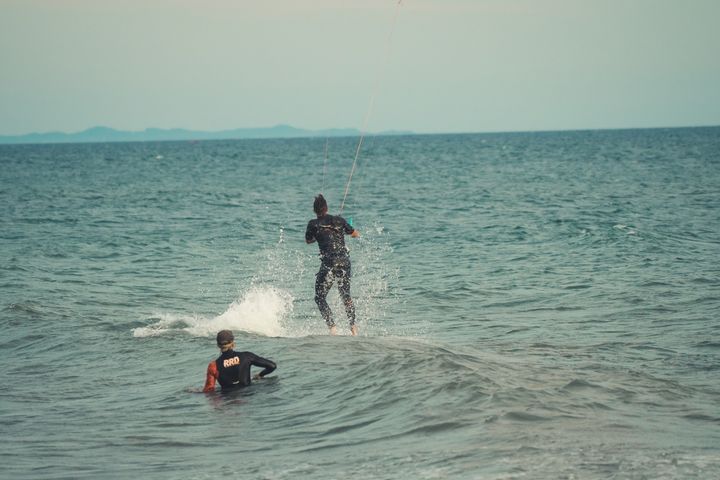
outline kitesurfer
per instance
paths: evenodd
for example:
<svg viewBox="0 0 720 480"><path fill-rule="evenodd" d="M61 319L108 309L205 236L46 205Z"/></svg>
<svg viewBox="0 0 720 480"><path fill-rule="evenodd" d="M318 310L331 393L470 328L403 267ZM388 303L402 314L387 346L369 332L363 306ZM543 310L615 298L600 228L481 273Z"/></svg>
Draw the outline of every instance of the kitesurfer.
<svg viewBox="0 0 720 480"><path fill-rule="evenodd" d="M320 194L315 197L313 208L317 218L310 220L307 226L305 237L307 245L317 241L319 247L321 263L320 269L316 275L314 299L319 308L321 314L332 335L336 335L337 331L331 310L326 298L336 278L338 283L338 289L342 299L349 322L352 335L358 335L358 329L355 323L355 309L350 293L351 264L348 250L345 245L344 236L347 234L356 239L361 234L355 229L342 217L328 214L328 207L324 195Z"/></svg>

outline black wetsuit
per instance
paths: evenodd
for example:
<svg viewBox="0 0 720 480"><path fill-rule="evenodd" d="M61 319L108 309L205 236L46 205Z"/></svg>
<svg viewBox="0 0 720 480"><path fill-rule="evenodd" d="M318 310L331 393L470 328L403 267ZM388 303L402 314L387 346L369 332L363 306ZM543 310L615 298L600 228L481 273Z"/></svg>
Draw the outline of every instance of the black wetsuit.
<svg viewBox="0 0 720 480"><path fill-rule="evenodd" d="M221 354L215 361L217 372L217 379L223 390L250 385L251 381L250 371L252 366L262 367L265 369L258 374L263 377L276 369L276 364L270 360L261 357L249 352L237 352L230 350Z"/></svg>
<svg viewBox="0 0 720 480"><path fill-rule="evenodd" d="M354 230L343 217L326 214L321 217L312 220L308 223L305 236L307 242L317 241L320 249L321 267L316 276L315 291L315 300L326 323L330 327L335 325L332 316L332 312L326 300L327 295L333 284L334 280L338 279L338 288L351 326L355 325L355 309L350 293L351 263L344 239L344 234L351 234Z"/></svg>

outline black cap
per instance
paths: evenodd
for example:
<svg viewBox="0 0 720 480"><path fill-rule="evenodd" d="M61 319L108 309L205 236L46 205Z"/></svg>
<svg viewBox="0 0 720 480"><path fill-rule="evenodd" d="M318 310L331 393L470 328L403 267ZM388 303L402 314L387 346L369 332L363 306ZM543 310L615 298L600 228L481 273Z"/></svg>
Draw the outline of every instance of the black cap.
<svg viewBox="0 0 720 480"><path fill-rule="evenodd" d="M219 346L221 346L229 344L233 342L234 341L234 337L233 333L229 330L223 330L218 333L216 339L218 347Z"/></svg>

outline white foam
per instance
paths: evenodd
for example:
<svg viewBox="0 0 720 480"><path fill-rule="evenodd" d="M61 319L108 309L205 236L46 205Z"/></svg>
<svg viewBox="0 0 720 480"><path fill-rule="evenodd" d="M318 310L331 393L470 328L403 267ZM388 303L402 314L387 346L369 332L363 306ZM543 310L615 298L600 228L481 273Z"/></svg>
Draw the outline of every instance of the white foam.
<svg viewBox="0 0 720 480"><path fill-rule="evenodd" d="M290 294L272 287L252 287L241 300L233 302L224 313L212 320L209 325L198 325L189 332L198 336L216 332L222 329L238 330L270 336L284 336L283 322L293 310L293 299Z"/></svg>
<svg viewBox="0 0 720 480"><path fill-rule="evenodd" d="M164 314L157 315L158 321L145 327L133 328L133 336L138 337L147 337L164 335L176 332L184 332L194 336L203 337L216 334L218 330L227 329L276 337L288 335L283 325L293 310L293 297L288 293L269 286L253 286L239 299L231 303L225 312L218 316L209 318L199 316Z"/></svg>

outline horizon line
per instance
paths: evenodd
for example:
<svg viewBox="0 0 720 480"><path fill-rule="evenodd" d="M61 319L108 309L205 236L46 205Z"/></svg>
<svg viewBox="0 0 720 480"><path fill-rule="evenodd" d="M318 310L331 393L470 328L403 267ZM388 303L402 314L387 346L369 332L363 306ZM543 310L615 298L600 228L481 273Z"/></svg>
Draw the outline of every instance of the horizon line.
<svg viewBox="0 0 720 480"><path fill-rule="evenodd" d="M78 130L69 131L59 130L33 131L14 134L0 133L0 137L18 137L30 135L38 135L59 134L72 135L86 132L95 129L106 129L126 133L142 133L153 130L168 131L182 131L204 133L219 133L240 130L268 130L282 127L311 132L339 130L350 130L363 131L358 127L330 127L310 128L300 127L286 123L278 123L270 126L229 127L214 129L198 129L186 127L164 127L150 126L137 129L127 129L98 124ZM390 128L374 131L368 130L364 133L377 133L391 131L407 131L416 134L429 134L500 133L519 133L542 132L611 130L654 129L698 128L719 127L720 123L716 124L697 124L642 126L614 126L592 127L566 127L531 129L526 129L476 130L430 131L417 131L399 128Z"/></svg>
<svg viewBox="0 0 720 480"><path fill-rule="evenodd" d="M407 130L391 129L376 131L363 131L354 127L334 127L315 129L309 129L281 123L268 127L242 127L213 130L197 130L180 127L163 128L159 127L146 127L141 130L123 130L101 125L97 125L73 132L54 131L34 132L12 135L0 134L0 145L64 144L83 143L125 143L195 141L257 140L313 138L319 138L323 135L312 135L313 131L317 133L336 131L354 131L359 135L404 136L509 134L553 133L574 132L645 130L664 130L706 128L719 128L720 124L708 124L665 126L619 127L593 127L563 128L503 130L469 131L433 131L423 132ZM301 134L294 136L279 135L275 136L247 137L167 139L84 140L74 141L47 141L43 142L21 141L23 137L50 135L65 135L70 137L89 132L95 129L103 129L117 133L136 134L141 134L154 131L165 132L181 131L190 134L194 133L205 134L219 134L245 130L271 131L280 127L296 130ZM357 136L340 134L334 138L347 138ZM2 139L16 139L20 141L4 143Z"/></svg>

